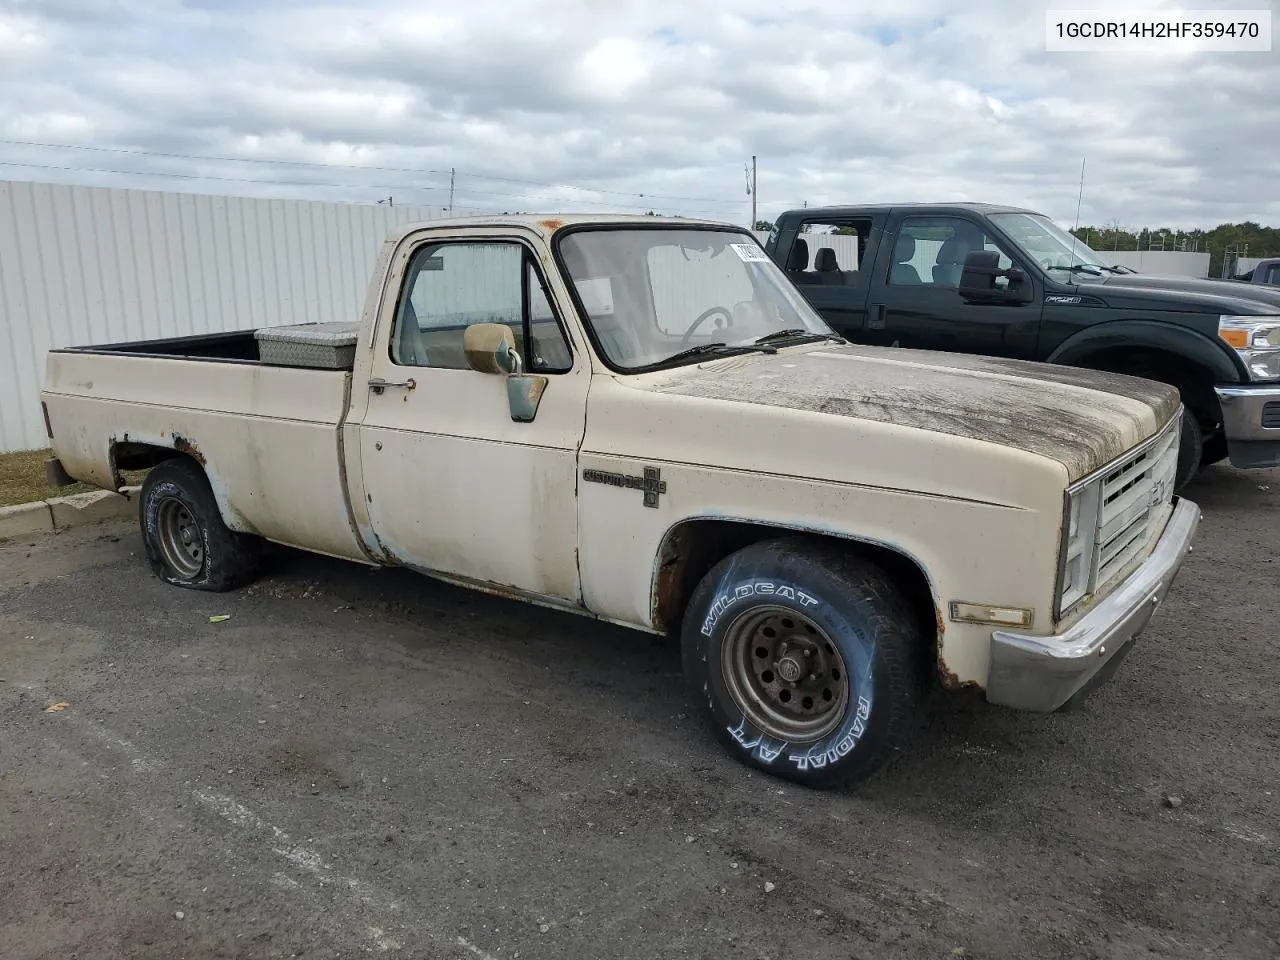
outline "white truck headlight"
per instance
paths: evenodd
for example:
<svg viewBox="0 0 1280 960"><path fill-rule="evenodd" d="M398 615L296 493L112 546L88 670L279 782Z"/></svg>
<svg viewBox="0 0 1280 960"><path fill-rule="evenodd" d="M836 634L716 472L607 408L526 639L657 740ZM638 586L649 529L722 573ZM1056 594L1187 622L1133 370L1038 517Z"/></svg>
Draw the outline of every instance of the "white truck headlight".
<svg viewBox="0 0 1280 960"><path fill-rule="evenodd" d="M1089 594L1092 564L1098 521L1102 478L1098 477L1083 486L1067 491L1064 509L1064 520L1059 562L1058 594L1056 618L1061 618Z"/></svg>
<svg viewBox="0 0 1280 960"><path fill-rule="evenodd" d="M1218 337L1235 349L1247 368L1251 379L1257 381L1280 380L1280 316L1219 316Z"/></svg>

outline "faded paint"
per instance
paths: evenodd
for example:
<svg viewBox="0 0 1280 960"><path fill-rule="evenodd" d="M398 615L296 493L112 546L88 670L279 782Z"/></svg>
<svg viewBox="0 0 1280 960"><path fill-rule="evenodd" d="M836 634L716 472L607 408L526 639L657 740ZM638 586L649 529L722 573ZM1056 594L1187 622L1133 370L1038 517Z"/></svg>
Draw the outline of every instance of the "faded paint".
<svg viewBox="0 0 1280 960"><path fill-rule="evenodd" d="M725 368L711 364L679 374L658 389L663 393L781 407L880 422L993 443L1038 454L1062 463L1072 481L1087 476L1158 430L1177 412L1180 397L1176 389L1138 378L1029 363L939 353L846 345L821 347L788 354L787 364L763 357Z"/></svg>
<svg viewBox="0 0 1280 960"><path fill-rule="evenodd" d="M496 217L404 227L384 243L366 301L361 345L351 373L85 352L50 354L44 395L55 430L55 452L78 480L109 476L110 437L196 439L227 523L280 542L351 559L401 565L481 590L580 612L647 631L673 628L686 579L712 545L685 542L683 523L725 518L788 532L805 530L882 546L911 559L924 572L937 613L952 596L984 596L1009 606L1052 609L1065 487L1149 436L1177 410L1177 393L1133 378L934 353L811 345L644 375L617 377L596 358L558 270L547 273L548 288L574 347L571 371L547 376L535 421L513 421L506 377L461 369L396 366L388 349L403 271L416 247L445 238L518 237L546 263L552 232L570 222L654 223L646 217L568 218ZM990 627L937 622L937 667L944 686L985 685L989 663ZM577 481L583 469L634 474L658 466L667 485L656 504L644 504L642 490ZM412 371L417 390L373 392L369 381L403 382Z"/></svg>

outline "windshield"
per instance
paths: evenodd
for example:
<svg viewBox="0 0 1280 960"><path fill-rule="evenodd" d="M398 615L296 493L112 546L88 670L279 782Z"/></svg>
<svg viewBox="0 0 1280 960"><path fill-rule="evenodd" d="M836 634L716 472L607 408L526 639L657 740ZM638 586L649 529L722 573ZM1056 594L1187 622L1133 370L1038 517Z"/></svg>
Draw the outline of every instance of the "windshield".
<svg viewBox="0 0 1280 960"><path fill-rule="evenodd" d="M1070 270L1081 266L1098 268L1087 273L1100 273L1111 268L1111 264L1083 242L1044 216L1019 213L991 214L991 219L1030 257L1036 260L1046 269Z"/></svg>
<svg viewBox="0 0 1280 960"><path fill-rule="evenodd" d="M615 368L632 369L700 357L717 350L748 349L759 338L785 331L794 332L772 340L770 350L791 338L836 336L751 236L738 230L684 228L595 228L570 232L559 240L559 254L606 360Z"/></svg>

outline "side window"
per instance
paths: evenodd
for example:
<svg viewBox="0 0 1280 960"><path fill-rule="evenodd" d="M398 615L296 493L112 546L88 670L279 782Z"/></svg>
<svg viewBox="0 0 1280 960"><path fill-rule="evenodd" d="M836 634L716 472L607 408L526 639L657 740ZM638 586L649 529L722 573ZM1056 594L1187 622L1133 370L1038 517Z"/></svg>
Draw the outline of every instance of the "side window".
<svg viewBox="0 0 1280 960"><path fill-rule="evenodd" d="M1011 267L1012 262L1006 251L978 225L968 220L950 217L912 217L904 220L895 242L888 283L895 285L917 285L950 288L958 287L966 254L975 251L992 251L998 253L1000 269Z"/></svg>
<svg viewBox="0 0 1280 960"><path fill-rule="evenodd" d="M538 273L522 246L513 242L432 244L421 249L412 258L391 337L391 358L397 365L467 369L463 346L464 329L473 323L500 323L509 325L529 371L563 372L571 367L571 354L561 327L548 302ZM526 321L532 337L526 344Z"/></svg>
<svg viewBox="0 0 1280 960"><path fill-rule="evenodd" d="M871 220L853 219L838 221L807 221L802 223L790 251L785 269L791 280L802 285L852 285L857 282L871 227Z"/></svg>

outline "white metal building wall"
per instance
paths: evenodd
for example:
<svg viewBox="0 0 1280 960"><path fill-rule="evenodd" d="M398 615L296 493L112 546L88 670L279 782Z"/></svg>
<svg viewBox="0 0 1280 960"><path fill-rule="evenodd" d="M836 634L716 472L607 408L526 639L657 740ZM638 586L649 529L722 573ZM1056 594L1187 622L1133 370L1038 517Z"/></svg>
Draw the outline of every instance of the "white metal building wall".
<svg viewBox="0 0 1280 960"><path fill-rule="evenodd" d="M1145 274L1174 277L1207 278L1210 265L1210 252L1152 251L1118 251L1098 250L1099 254L1117 265L1126 266Z"/></svg>
<svg viewBox="0 0 1280 960"><path fill-rule="evenodd" d="M186 335L283 324L358 318L380 244L392 225L442 216L440 208L349 204L245 198L7 181L0 183L0 452L43 447L47 443L39 402L46 350L56 347Z"/></svg>

